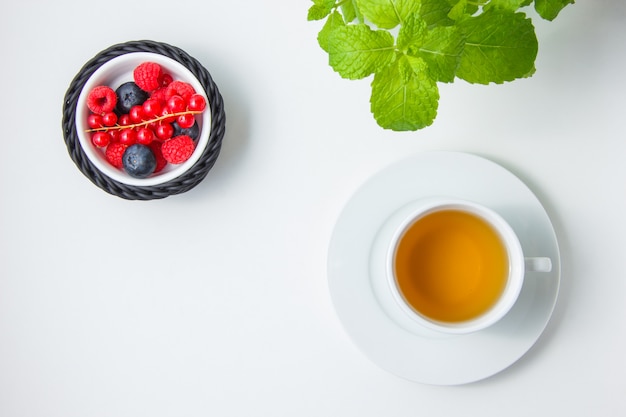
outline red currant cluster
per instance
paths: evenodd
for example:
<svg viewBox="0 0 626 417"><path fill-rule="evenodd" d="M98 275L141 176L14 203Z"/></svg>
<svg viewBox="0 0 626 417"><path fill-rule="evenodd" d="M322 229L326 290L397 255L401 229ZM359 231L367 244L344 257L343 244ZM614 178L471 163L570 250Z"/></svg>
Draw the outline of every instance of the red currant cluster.
<svg viewBox="0 0 626 417"><path fill-rule="evenodd" d="M106 158L112 165L122 169L121 155L126 148L136 144L148 146L158 159L164 159L166 163L179 164L187 160L193 152L200 132L195 118L206 109L206 101L203 95L197 94L192 85L185 82L173 79L171 75L164 73L160 65L150 62L145 62L136 67L133 73L133 80L122 85L115 92L110 86L97 86L88 93L87 104L90 111L87 122L93 145L103 150ZM154 172L163 169L163 164L159 164ZM181 136L188 137L181 140Z"/></svg>

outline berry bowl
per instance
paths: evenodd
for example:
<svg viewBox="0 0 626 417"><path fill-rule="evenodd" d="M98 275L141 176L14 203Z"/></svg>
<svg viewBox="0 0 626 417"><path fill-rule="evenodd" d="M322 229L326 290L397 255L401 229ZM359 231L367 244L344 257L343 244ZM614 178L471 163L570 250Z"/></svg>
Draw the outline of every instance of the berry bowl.
<svg viewBox="0 0 626 417"><path fill-rule="evenodd" d="M208 71L195 59L177 47L154 41L132 41L109 47L87 62L72 81L65 97L62 124L65 141L70 156L81 172L96 185L108 193L130 200L149 200L163 198L188 191L204 179L218 158L225 127L225 117L222 98Z"/></svg>

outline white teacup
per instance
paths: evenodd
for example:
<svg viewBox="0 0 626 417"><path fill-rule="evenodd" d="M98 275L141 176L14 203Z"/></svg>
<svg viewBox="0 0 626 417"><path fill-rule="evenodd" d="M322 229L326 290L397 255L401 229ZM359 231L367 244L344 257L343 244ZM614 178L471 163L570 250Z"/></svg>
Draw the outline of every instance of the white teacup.
<svg viewBox="0 0 626 417"><path fill-rule="evenodd" d="M510 225L494 210L474 202L448 198L428 198L413 202L394 213L384 224L377 239L380 249L384 251L384 273L388 291L397 306L412 323L440 334L465 334L485 329L500 320L514 305L520 293L526 271L547 272L551 271L551 259L543 257L525 258L518 237Z"/></svg>

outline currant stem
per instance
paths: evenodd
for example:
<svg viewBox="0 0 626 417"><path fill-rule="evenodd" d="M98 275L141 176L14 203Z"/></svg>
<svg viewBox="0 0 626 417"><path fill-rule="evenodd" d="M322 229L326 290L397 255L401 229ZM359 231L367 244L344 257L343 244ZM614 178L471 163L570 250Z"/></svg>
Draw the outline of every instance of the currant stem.
<svg viewBox="0 0 626 417"><path fill-rule="evenodd" d="M139 127L146 126L152 123L158 122L169 118L176 117L183 115L190 114L197 115L195 114L200 114L204 111L193 111L190 110L182 112L174 113L156 117L152 119L146 120L139 123L132 124L126 125L104 126L99 128L88 129L84 132L90 133L100 131L107 132L110 130L118 130L133 129Z"/></svg>

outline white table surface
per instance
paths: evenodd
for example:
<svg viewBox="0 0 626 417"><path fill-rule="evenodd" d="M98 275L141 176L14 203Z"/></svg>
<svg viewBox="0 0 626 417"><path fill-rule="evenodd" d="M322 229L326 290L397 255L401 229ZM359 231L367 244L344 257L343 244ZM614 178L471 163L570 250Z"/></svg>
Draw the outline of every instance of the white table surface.
<svg viewBox="0 0 626 417"><path fill-rule="evenodd" d="M626 137L623 126L626 115L626 4L620 0L577 1L552 22L534 19L540 46L534 77L501 86L441 85L440 110L434 126L414 133L395 133L378 129L369 112L369 80L347 81L333 73L315 39L320 24L305 21L309 1L119 1L95 2L26 0L3 5L0 22L2 48L0 118L2 129L0 175L0 417L248 416L614 416L626 414L626 163ZM398 378L369 361L347 336L333 309L328 289L326 267L328 243L337 217L354 191L377 171L415 153L430 150L466 151L487 157L518 175L539 197L553 221L562 251L562 286L554 314L539 342L516 364L483 382L453 387L423 385ZM226 102L227 129L220 158L205 180L190 192L158 201L134 202L107 195L83 176L68 157L61 131L62 98L71 80L86 61L109 45L134 39L153 39L179 46L208 67Z"/></svg>

